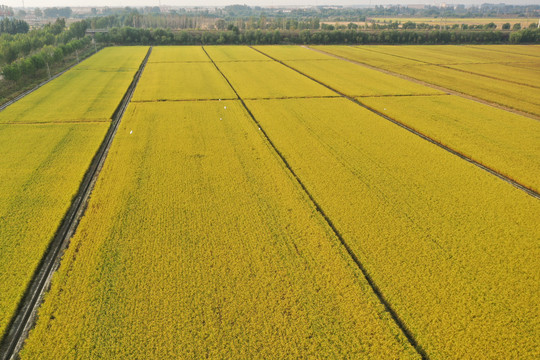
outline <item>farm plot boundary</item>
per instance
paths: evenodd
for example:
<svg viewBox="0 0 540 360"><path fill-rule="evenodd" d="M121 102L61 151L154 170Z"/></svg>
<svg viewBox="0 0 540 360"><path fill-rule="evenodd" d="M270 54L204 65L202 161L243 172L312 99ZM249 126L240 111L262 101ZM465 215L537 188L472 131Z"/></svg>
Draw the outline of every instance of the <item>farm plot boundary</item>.
<svg viewBox="0 0 540 360"><path fill-rule="evenodd" d="M540 194L524 185L507 176L506 176L491 168L478 162L475 160L443 144L397 120L390 117L366 105L355 99L350 97L322 82L312 77L277 59L272 57L257 49L253 48L256 51L267 56L277 62L314 81L321 85L322 85L338 94L342 97L347 99L377 115L401 127L406 130L439 147L484 170L506 182L534 197L540 200Z"/></svg>
<svg viewBox="0 0 540 360"><path fill-rule="evenodd" d="M285 166L313 204L318 213L320 214L344 247L351 258L362 273L372 290L386 310L412 346L423 359L429 359L426 352L418 343L414 336L397 313L386 299L379 288L351 248L347 243L337 228L308 190L305 185L299 177L294 171L282 153L277 148L262 126L257 120L245 103L243 98L239 95L234 87L229 80L210 56L203 47L203 49L210 59L213 64L230 86L232 90L236 93L240 102L255 124L259 129L270 146L279 157ZM259 51L263 56L265 54Z"/></svg>
<svg viewBox="0 0 540 360"><path fill-rule="evenodd" d="M113 114L111 125L91 164L82 181L77 194L74 198L68 210L35 273L25 293L17 311L10 324L4 338L0 344L0 360L6 360L15 359L35 321L37 311L43 299L44 293L50 285L52 277L59 265L61 257L77 227L80 219L84 213L88 200L107 155L123 115L132 97L138 82L152 51L151 46L147 53L120 103Z"/></svg>
<svg viewBox="0 0 540 360"><path fill-rule="evenodd" d="M490 101L479 98L468 94L453 90L405 75L392 71L384 69L337 55L320 49L315 49L308 46L302 46L313 51L328 55L338 59L346 61L390 75L426 86L438 90L467 99L486 105L510 112L537 120L540 120L540 116L512 108ZM427 62L426 65L430 65Z"/></svg>

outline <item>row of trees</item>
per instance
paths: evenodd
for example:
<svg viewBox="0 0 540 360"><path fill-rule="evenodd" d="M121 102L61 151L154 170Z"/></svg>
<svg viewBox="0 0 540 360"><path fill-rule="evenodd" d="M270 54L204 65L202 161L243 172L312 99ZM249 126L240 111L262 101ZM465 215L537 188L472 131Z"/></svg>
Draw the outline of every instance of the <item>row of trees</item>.
<svg viewBox="0 0 540 360"><path fill-rule="evenodd" d="M0 35L0 65L5 64L9 64L15 61L39 50L45 46L56 46L69 43L71 40L81 38L85 36L85 32L89 25L87 21L76 22L70 25L69 29L66 29L66 24L64 19L57 19L54 23L45 25L42 29L36 29L26 33L13 35L6 34Z"/></svg>
<svg viewBox="0 0 540 360"><path fill-rule="evenodd" d="M20 33L26 33L29 31L29 27L28 23L22 20L13 19L7 18L3 18L5 19L0 20L0 34L6 33L12 35Z"/></svg>
<svg viewBox="0 0 540 360"><path fill-rule="evenodd" d="M112 28L108 33L96 33L96 40L103 43L123 45L148 44L164 45L225 44L453 44L476 43L507 43L540 42L540 29L527 29L510 34L506 32L486 31L404 31L392 30L376 32L365 32L353 30L318 31L307 30L299 31L285 31L275 30L271 31L253 30L241 31L236 28L226 31L186 31L174 32L164 29L142 29L130 27Z"/></svg>
<svg viewBox="0 0 540 360"><path fill-rule="evenodd" d="M13 63L4 66L2 72L5 79L13 81L18 81L23 76L33 76L38 71L61 61L68 55L89 45L91 41L90 37L86 37L81 39L75 39L70 41L66 44L62 44L56 47L49 45L45 46L39 52Z"/></svg>

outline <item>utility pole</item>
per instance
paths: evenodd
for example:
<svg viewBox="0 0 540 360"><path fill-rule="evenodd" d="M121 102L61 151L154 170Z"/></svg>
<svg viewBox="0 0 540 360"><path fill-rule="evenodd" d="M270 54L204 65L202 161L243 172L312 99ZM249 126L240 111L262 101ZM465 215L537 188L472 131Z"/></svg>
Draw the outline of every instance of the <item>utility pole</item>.
<svg viewBox="0 0 540 360"><path fill-rule="evenodd" d="M51 74L49 66L48 61L46 61L47 68L49 80L51 78Z"/></svg>
<svg viewBox="0 0 540 360"><path fill-rule="evenodd" d="M80 63L78 52L78 51L79 50L75 49L77 59L77 63Z"/></svg>

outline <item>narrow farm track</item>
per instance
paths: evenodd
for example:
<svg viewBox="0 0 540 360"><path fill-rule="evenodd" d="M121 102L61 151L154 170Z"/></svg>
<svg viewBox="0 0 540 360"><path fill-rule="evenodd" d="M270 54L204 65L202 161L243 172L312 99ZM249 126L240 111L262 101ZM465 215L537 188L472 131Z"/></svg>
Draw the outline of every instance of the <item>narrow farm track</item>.
<svg viewBox="0 0 540 360"><path fill-rule="evenodd" d="M123 98L113 114L111 125L91 164L82 181L78 191L47 250L38 267L23 297L16 314L13 318L0 345L0 360L8 360L15 359L25 340L29 331L33 327L38 308L41 304L44 294L50 284L52 276L58 267L63 253L69 244L70 239L76 230L80 219L83 215L87 205L88 200L107 155L123 115L132 97L138 82L150 56L153 47L150 47Z"/></svg>
<svg viewBox="0 0 540 360"><path fill-rule="evenodd" d="M365 267L360 261L352 249L345 240L330 218L329 218L302 181L292 168L284 156L270 138L260 123L255 117L229 80L210 56L203 47L204 52L207 54L213 64L230 86L237 96L242 105L271 147L279 157L309 199L344 247L351 258L362 273L370 287L386 310L412 346L423 359L429 359L428 355L415 338L404 322L399 316L390 303L386 299L377 285Z"/></svg>
<svg viewBox="0 0 540 360"><path fill-rule="evenodd" d="M510 112L516 114L537 120L540 120L540 116L508 107L497 103L485 100L460 92L430 83L405 75L384 69L340 56L318 49L314 49L308 46L303 46L304 48L330 56L334 58L349 62L355 64L390 75L406 80L432 88L438 90L446 92L448 94L455 95L470 100L486 105ZM431 65L433 64L425 63L427 65Z"/></svg>
<svg viewBox="0 0 540 360"><path fill-rule="evenodd" d="M50 78L44 81L33 88L22 93L13 99L6 102L0 105L0 111L4 110L6 108L21 99L28 95L37 90L48 83L57 78L66 72L70 70L76 66L80 63L80 61L70 66L64 70L54 75ZM102 50L103 49L101 49L96 52L89 55L88 57L93 55ZM84 57L83 60L85 59Z"/></svg>
<svg viewBox="0 0 540 360"><path fill-rule="evenodd" d="M478 162L454 149L447 146L416 130L364 104L353 98L348 96L341 92L314 78L294 68L279 60L272 57L257 49L253 48L256 51L267 56L277 62L331 90L343 97L387 120L420 137L425 140L451 153L484 170L506 182L517 188L538 199L540 199L540 194L533 190L507 176L506 176L491 168Z"/></svg>

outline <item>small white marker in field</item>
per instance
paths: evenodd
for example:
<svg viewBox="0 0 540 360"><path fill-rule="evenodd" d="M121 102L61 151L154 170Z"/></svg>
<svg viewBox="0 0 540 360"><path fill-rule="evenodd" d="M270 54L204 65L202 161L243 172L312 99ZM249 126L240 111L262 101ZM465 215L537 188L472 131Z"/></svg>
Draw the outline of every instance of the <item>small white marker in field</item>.
<svg viewBox="0 0 540 360"><path fill-rule="evenodd" d="M218 100L221 101L221 99Z"/></svg>
<svg viewBox="0 0 540 360"><path fill-rule="evenodd" d="M261 130L260 126L259 129L260 130Z"/></svg>
<svg viewBox="0 0 540 360"><path fill-rule="evenodd" d="M226 105L225 107L224 105L224 109L227 109Z"/></svg>
<svg viewBox="0 0 540 360"><path fill-rule="evenodd" d="M222 118L219 119L222 120Z"/></svg>
<svg viewBox="0 0 540 360"><path fill-rule="evenodd" d="M384 110L387 110L385 107Z"/></svg>
<svg viewBox="0 0 540 360"><path fill-rule="evenodd" d="M130 133L131 135L133 131L131 129Z"/></svg>

